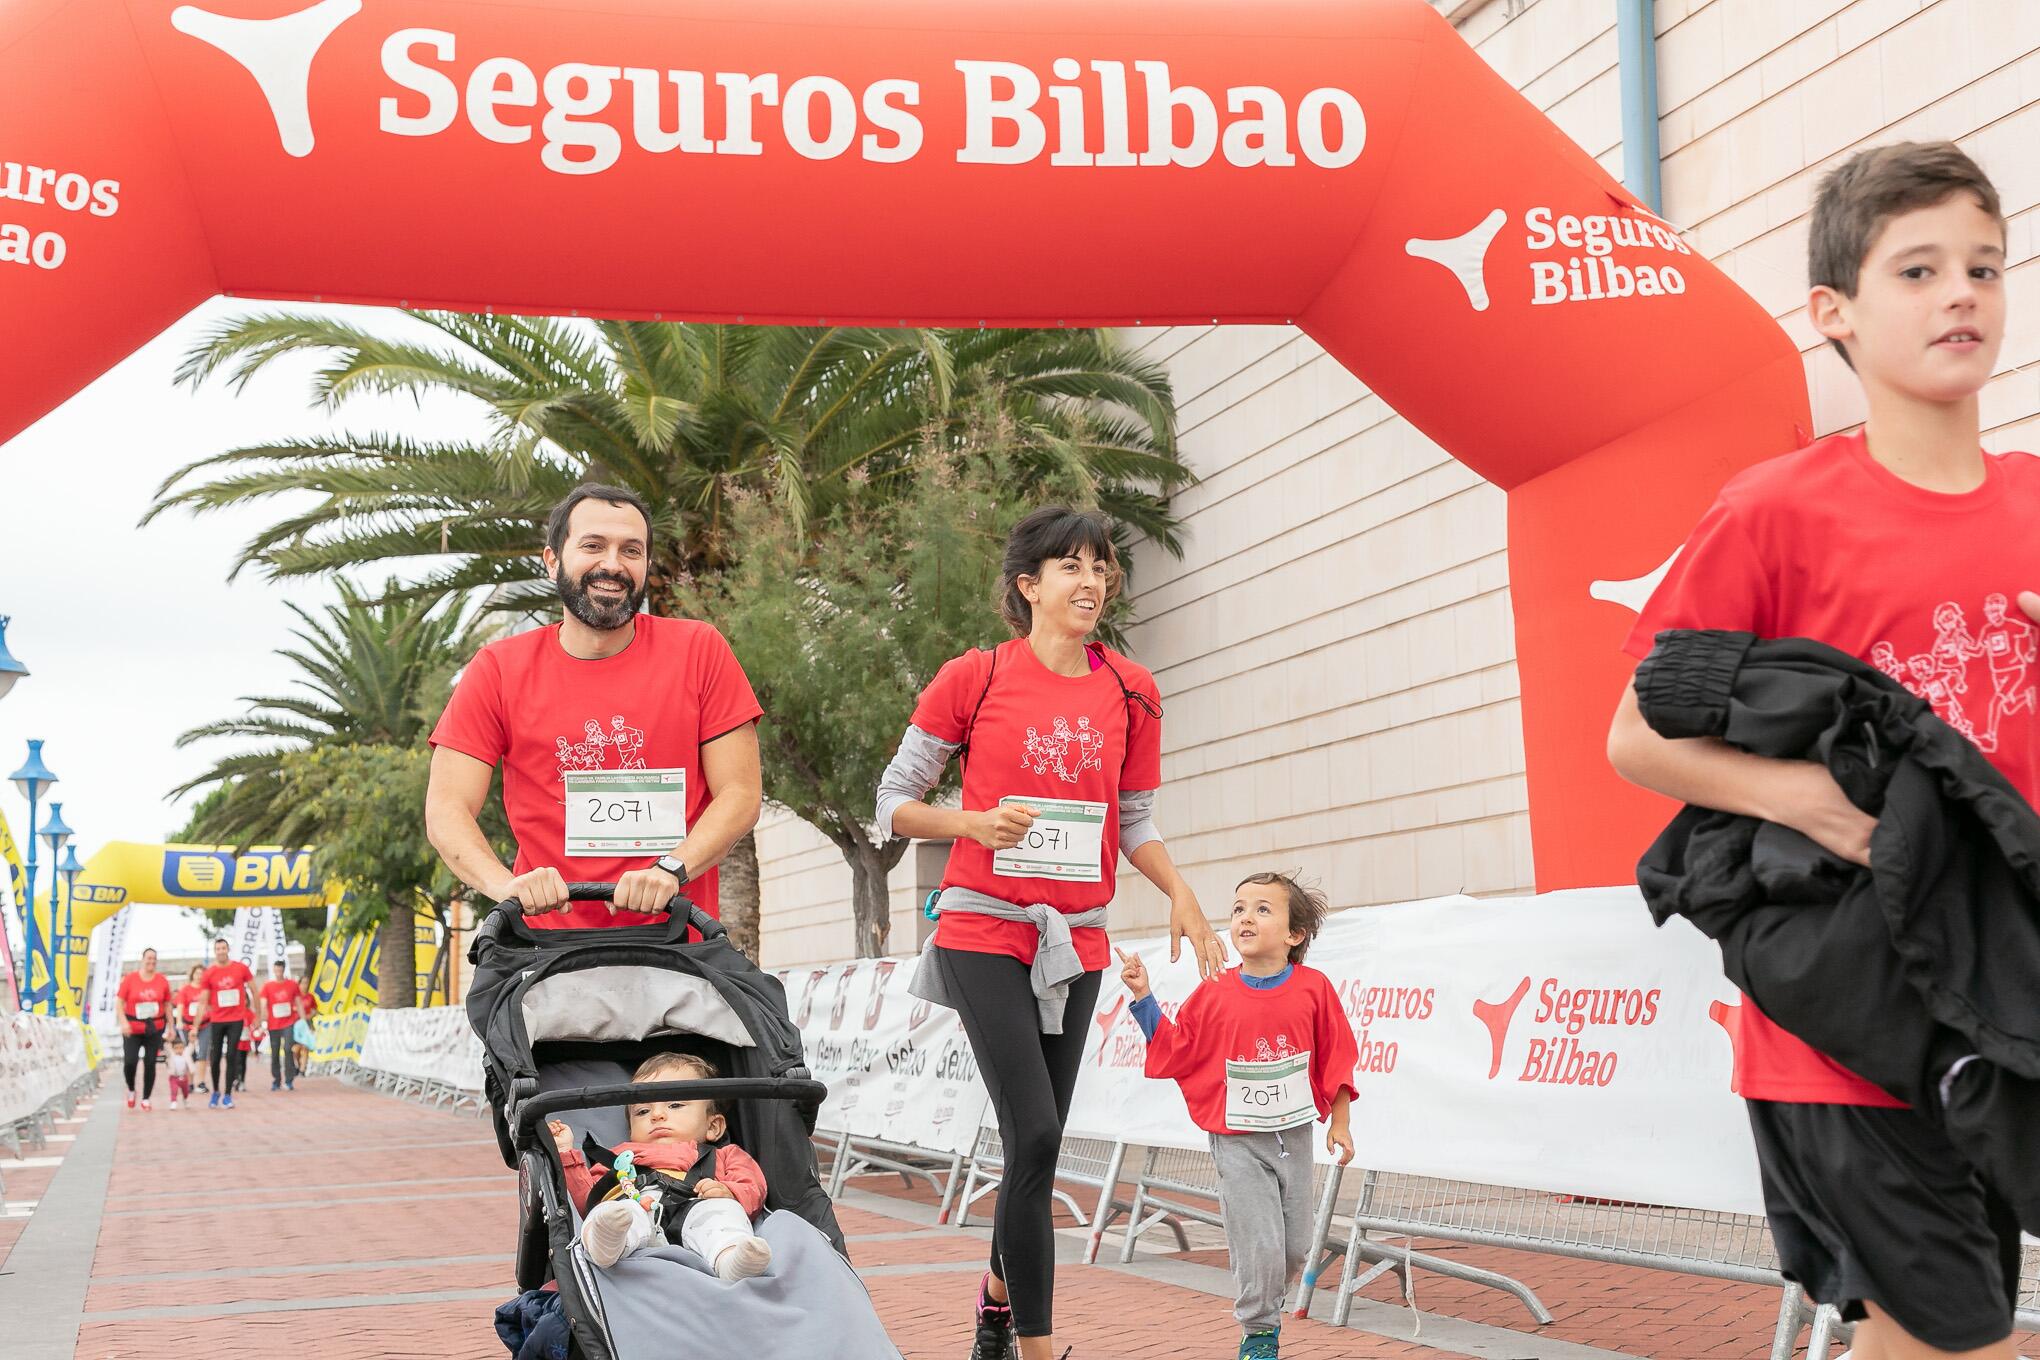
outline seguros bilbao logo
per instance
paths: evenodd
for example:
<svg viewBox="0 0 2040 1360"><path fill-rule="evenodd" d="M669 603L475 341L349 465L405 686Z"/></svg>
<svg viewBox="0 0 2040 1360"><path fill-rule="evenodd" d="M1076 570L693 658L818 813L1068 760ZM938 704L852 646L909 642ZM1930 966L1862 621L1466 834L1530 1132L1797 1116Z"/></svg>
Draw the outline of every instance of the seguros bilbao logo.
<svg viewBox="0 0 2040 1360"><path fill-rule="evenodd" d="M1545 1033L1531 1035L1518 1081L1545 1084L1607 1087L1616 1076L1620 1058L1612 1040L1623 1031L1655 1025L1660 1014L1661 988L1566 987L1555 977L1546 977L1537 988L1537 1002L1526 1025L1547 1027ZM1491 1045L1490 1081L1500 1074L1514 1023L1534 981L1527 975L1500 1001L1475 1000L1472 1010L1489 1032Z"/></svg>

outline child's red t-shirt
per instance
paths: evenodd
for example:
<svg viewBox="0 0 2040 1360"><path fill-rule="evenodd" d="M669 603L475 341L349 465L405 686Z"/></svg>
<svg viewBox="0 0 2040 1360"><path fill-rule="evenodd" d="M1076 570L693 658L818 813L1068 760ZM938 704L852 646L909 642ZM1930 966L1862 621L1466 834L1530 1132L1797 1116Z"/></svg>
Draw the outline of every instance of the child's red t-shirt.
<svg viewBox="0 0 2040 1360"><path fill-rule="evenodd" d="M2036 687L2040 687L2040 634L2016 603L2021 591L2040 589L2040 459L2024 452L1985 457L1985 484L1968 494L1942 494L1911 485L1873 460L1860 433L1830 436L1796 452L1758 464L1733 479L1695 529L1640 617L1625 650L1642 659L1661 629L1719 629L1818 640L1875 665L1930 702L1943 719L1969 737L2030 803L2040 791L2040 722L2036 722ZM1748 1099L1900 1107L1904 1104L1781 1029L1746 1000L1735 1037L1736 1089Z"/></svg>
<svg viewBox="0 0 2040 1360"><path fill-rule="evenodd" d="M1114 895L1118 860L1119 793L1155 789L1160 783L1160 720L1120 688L1145 697L1159 713L1159 693L1148 670L1106 647L1093 650L1103 663L1083 676L1069 677L1048 670L1025 639L1012 639L990 653L976 649L946 663L919 698L911 723L943 742L959 743L969 734L964 763L961 806L967 811L987 811L1009 796L1103 804L1099 872L1093 879L1005 876L995 872L994 853L967 837L955 840L942 881L1023 906L1042 903L1070 915L1108 904ZM968 913L943 913L934 940L944 948L1007 955L1031 965L1038 947L1037 933L1030 924ZM1073 930L1073 942L1085 970L1103 969L1110 954L1105 930L1086 927Z"/></svg>
<svg viewBox="0 0 2040 1360"><path fill-rule="evenodd" d="M1304 1071L1317 1119L1327 1116L1341 1091L1352 1094L1358 1044L1330 979L1319 971L1297 963L1287 978L1272 988L1251 988L1236 967L1198 985L1172 1021L1163 1016L1148 1043L1144 1072L1150 1078L1177 1080L1192 1121L1205 1131L1224 1134L1271 1131L1267 1128L1235 1127L1229 1122L1230 1086L1240 1083L1265 1085L1286 1059L1307 1058Z"/></svg>
<svg viewBox="0 0 2040 1360"><path fill-rule="evenodd" d="M619 654L599 660L574 658L560 646L558 624L490 642L465 669L429 741L502 768L504 807L517 844L514 873L552 865L570 881L615 882L623 873L651 866L678 843L712 799L701 769L702 746L763 716L751 685L723 635L704 621L638 615L632 640ZM626 779L661 775L678 780L685 825L630 848L568 853L568 783L600 784L605 774ZM531 928L603 927L654 923L666 916L619 913L596 901L526 919ZM575 794L585 831L642 824L611 816L622 805L636 806L642 795L624 788ZM683 892L711 916L718 914L717 873L702 870ZM671 818L663 814L649 825L666 828Z"/></svg>

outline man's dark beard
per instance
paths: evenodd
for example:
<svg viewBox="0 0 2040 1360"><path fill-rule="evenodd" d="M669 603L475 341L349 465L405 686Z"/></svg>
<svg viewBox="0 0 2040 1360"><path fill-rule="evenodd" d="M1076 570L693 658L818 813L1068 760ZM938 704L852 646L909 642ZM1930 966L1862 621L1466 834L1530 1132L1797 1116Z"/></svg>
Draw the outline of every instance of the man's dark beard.
<svg viewBox="0 0 2040 1360"><path fill-rule="evenodd" d="M646 586L635 586L627 575L592 569L577 580L570 578L562 565L556 569L554 580L566 610L586 626L601 631L613 631L629 625L645 599ZM589 594L588 587L598 581L613 582L622 586L627 593L616 602L598 600Z"/></svg>

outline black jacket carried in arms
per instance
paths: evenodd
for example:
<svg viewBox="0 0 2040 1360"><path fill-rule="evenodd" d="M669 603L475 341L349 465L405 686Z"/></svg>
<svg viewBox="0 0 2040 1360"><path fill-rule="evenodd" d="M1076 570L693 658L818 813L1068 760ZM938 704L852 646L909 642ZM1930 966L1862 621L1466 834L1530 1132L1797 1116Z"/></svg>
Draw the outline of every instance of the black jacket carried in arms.
<svg viewBox="0 0 2040 1360"><path fill-rule="evenodd" d="M1675 630L1661 633L1634 679L1642 715L1665 738L1714 737L1761 756L1820 761L1858 807L1877 818L1868 870L1846 862L1788 827L1690 805L1679 812L1639 862L1638 879L1656 921L1683 915L1721 946L1726 974L1772 1021L1942 1125L1951 1140L2017 1211L2025 1231L2040 1234L2040 816L1971 743L1934 714L1929 704L1871 666L1823 644L1802 639L1762 641L1747 633Z"/></svg>

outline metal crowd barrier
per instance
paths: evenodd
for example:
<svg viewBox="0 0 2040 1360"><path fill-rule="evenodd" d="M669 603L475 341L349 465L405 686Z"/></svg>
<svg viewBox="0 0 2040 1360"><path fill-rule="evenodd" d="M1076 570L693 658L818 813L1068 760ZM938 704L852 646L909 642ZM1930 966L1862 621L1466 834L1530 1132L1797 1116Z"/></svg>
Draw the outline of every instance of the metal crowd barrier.
<svg viewBox="0 0 2040 1360"><path fill-rule="evenodd" d="M432 1107L457 1111L465 1109L479 1117L486 1116L487 1110L482 1093L433 1079L415 1077L366 1067L350 1059L331 1059L318 1064L319 1074L334 1076L350 1085L363 1087Z"/></svg>
<svg viewBox="0 0 2040 1360"><path fill-rule="evenodd" d="M1059 1183L1051 1190L1088 1234L1083 1260L1088 1265L1096 1260L1104 1231L1115 1218L1131 1211L1132 1203L1117 1196L1128 1144L1099 1139L1065 1138L1058 1153L1056 1180L1099 1190L1093 1210L1088 1214ZM999 1186L1004 1172L1003 1144L996 1125L981 1126L955 1219L958 1226L966 1225L973 1203ZM1183 1240L1181 1229L1177 1224L1178 1239Z"/></svg>
<svg viewBox="0 0 2040 1360"><path fill-rule="evenodd" d="M28 1152L47 1149L49 1137L54 1134L59 1117L65 1120L74 1119L79 1102L100 1087L100 1076L96 1067L88 1070L48 1099L36 1110L0 1125L0 1145L9 1149L16 1160L24 1159ZM0 1202L5 1200L4 1176L0 1176Z"/></svg>
<svg viewBox="0 0 2040 1360"><path fill-rule="evenodd" d="M893 1171L908 1185L914 1176L927 1180L939 1196L938 1223L946 1223L963 1175L965 1155L962 1151L944 1153L879 1139L858 1137L844 1131L834 1151L827 1187L832 1198L840 1194L849 1177L875 1170Z"/></svg>

